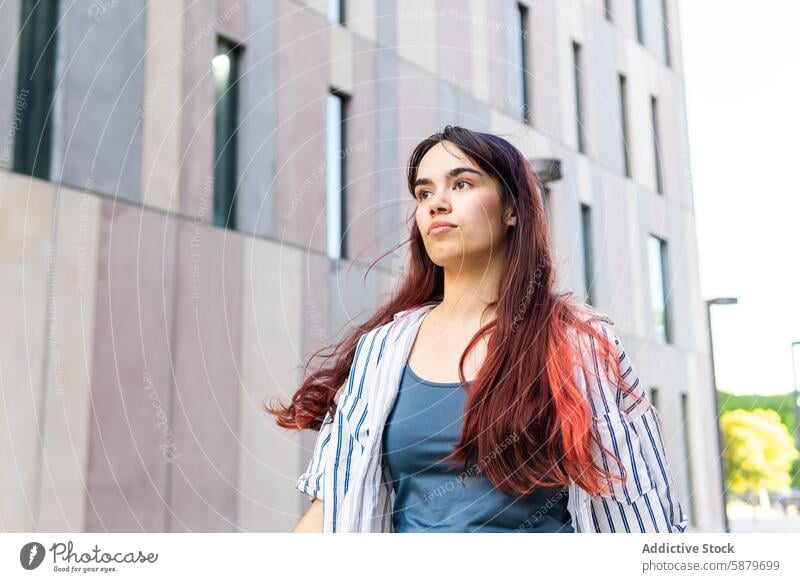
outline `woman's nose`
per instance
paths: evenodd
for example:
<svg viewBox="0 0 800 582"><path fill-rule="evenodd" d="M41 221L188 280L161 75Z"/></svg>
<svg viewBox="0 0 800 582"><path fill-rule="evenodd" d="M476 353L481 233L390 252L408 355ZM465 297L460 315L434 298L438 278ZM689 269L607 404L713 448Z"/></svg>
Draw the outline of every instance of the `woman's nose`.
<svg viewBox="0 0 800 582"><path fill-rule="evenodd" d="M431 211L445 209L449 208L449 201L445 195L438 192L429 199L429 202Z"/></svg>

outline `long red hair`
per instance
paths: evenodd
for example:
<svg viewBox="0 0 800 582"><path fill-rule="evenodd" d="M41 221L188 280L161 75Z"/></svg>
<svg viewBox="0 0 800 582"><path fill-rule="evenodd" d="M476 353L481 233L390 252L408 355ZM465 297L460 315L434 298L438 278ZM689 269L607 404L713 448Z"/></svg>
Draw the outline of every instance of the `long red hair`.
<svg viewBox="0 0 800 582"><path fill-rule="evenodd" d="M466 474L484 473L499 491L526 494L538 487L569 486L570 478L590 493L611 491L608 479L621 479L594 463L592 440L600 442L592 430L592 411L578 384L581 373L590 387L597 370L582 354L593 342L599 354L599 367L616 386L638 398L622 381L615 344L592 320L604 315L574 297L573 292L555 293L552 255L542 199L542 188L521 151L502 137L450 125L420 142L410 156L407 171L408 188L413 198L416 176L421 159L430 148L443 141L452 143L500 184L501 203L511 206L517 218L516 225L508 229L506 263L500 283L499 299L494 302L496 317L475 333L459 361L459 377L466 386L463 367L466 355L483 336L490 333L486 357L467 395L461 438L446 460L460 462ZM355 327L323 357L331 363L308 375L287 406L265 407L283 428L319 430L326 413L336 413L336 392L346 383L360 335L393 320L394 314L444 297L444 270L429 260L414 215L410 216L410 237L401 244L410 244L410 260L396 292L370 319ZM477 458L481 460L476 470L466 470ZM610 457L619 460L612 451L604 450Z"/></svg>

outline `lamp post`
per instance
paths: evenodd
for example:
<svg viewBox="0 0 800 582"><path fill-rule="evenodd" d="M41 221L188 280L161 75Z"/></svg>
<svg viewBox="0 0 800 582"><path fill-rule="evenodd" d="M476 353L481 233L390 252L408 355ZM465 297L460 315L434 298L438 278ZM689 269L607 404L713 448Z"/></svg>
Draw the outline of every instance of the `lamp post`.
<svg viewBox="0 0 800 582"><path fill-rule="evenodd" d="M550 191L550 184L559 180L563 177L561 160L556 158L529 158L528 162L536 178L540 184L542 201L545 212L545 216L549 216L549 204L548 200Z"/></svg>
<svg viewBox="0 0 800 582"><path fill-rule="evenodd" d="M715 369L713 338L711 319L711 305L734 305L738 303L738 299L733 297L724 297L706 300L706 312L711 361L711 366L712 384L714 400L714 409L717 420L716 425L717 441L719 453L719 468L722 491L723 515L725 532L729 533L730 529L727 511L727 492L725 476L720 420L720 412L718 392Z"/></svg>
<svg viewBox="0 0 800 582"><path fill-rule="evenodd" d="M797 369L795 353L795 347L800 345L800 341L794 341L791 345L792 353L793 389L795 420L795 428L794 432L797 448L800 448L800 396L797 375Z"/></svg>
<svg viewBox="0 0 800 582"><path fill-rule="evenodd" d="M561 160L553 158L530 158L529 162L534 173L542 183L544 185L561 179L562 175Z"/></svg>

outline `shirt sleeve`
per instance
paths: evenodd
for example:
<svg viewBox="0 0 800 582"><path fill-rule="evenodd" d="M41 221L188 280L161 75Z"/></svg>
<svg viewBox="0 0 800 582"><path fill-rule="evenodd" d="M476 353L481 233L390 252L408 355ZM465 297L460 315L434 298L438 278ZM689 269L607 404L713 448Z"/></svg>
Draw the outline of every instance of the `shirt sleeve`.
<svg viewBox="0 0 800 582"><path fill-rule="evenodd" d="M311 500L318 499L323 500L324 473L326 462L326 457L329 451L333 421L329 410L325 416L317 437L312 456L305 471L298 477L295 487L300 491L309 496Z"/></svg>
<svg viewBox="0 0 800 582"><path fill-rule="evenodd" d="M593 427L604 447L621 459L619 463L599 447L595 446L595 457L600 467L619 475L624 467L626 481L610 480L611 493L591 495L591 514L595 532L683 533L689 524L678 497L665 450L659 418L619 338L610 326L600 323L601 330L616 346L622 381L633 394L627 394L612 380L606 368L600 364L595 342L590 341L591 363L596 375L587 380L593 413Z"/></svg>
<svg viewBox="0 0 800 582"><path fill-rule="evenodd" d="M354 410L357 404L366 416L366 403L360 400L354 387L356 371L363 369L367 356L364 347L368 333L364 333L358 340L354 361L348 374L348 378L338 390L334 398L337 404L336 419L327 410L319 431L312 456L305 470L298 478L294 487L312 499L324 500L326 469L332 465L328 461L333 454L333 467L338 466L343 442L347 442L351 450L356 439L342 410ZM338 475L334 475L332 483L336 483ZM345 467L345 477L349 462Z"/></svg>

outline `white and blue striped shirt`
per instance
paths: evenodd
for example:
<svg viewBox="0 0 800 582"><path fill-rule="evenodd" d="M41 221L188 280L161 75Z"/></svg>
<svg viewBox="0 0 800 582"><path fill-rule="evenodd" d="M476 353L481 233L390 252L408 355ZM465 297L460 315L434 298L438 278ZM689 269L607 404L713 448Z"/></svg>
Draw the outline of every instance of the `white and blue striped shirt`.
<svg viewBox="0 0 800 582"><path fill-rule="evenodd" d="M323 500L323 532L393 532L392 515L394 492L381 450L383 429L397 395L402 373L422 319L437 303L429 302L417 308L398 312L391 321L360 336L347 382L337 393L337 411L333 418L327 413L320 430L310 462L295 486L310 497ZM593 413L593 427L602 445L620 459L627 476L625 483L611 478L610 494L590 494L571 480L568 501L572 527L576 533L601 532L648 532L679 533L685 531L688 521L679 502L667 460L657 416L618 338L611 328L612 320L605 318L597 322L604 334L615 342L625 383L643 399L623 393L601 368L594 341L590 337L591 354L582 353L595 375L590 382L583 374L575 372ZM617 475L622 473L618 463L594 443L595 463Z"/></svg>

